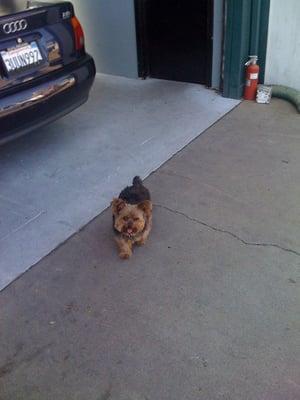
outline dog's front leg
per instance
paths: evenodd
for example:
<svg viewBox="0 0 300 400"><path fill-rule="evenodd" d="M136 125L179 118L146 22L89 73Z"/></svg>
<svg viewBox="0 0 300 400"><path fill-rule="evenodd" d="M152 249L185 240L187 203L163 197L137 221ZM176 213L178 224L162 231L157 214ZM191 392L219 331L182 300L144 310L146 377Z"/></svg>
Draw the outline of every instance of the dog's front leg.
<svg viewBox="0 0 300 400"><path fill-rule="evenodd" d="M147 225L140 239L137 240L136 243L139 246L141 246L145 244L148 237L150 233L152 226L152 216L150 216L149 221L148 219Z"/></svg>
<svg viewBox="0 0 300 400"><path fill-rule="evenodd" d="M122 237L116 237L116 240L115 238L118 247L119 253L119 257L123 259L127 259L131 257L132 253L132 242Z"/></svg>

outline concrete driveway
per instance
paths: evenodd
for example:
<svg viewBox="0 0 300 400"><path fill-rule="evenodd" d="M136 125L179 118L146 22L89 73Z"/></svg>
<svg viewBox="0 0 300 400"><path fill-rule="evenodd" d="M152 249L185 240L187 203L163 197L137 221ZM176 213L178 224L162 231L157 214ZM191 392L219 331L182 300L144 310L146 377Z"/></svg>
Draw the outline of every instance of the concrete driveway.
<svg viewBox="0 0 300 400"><path fill-rule="evenodd" d="M57 122L0 147L0 255L0 290L76 232L109 205L113 194L121 189L124 184L136 174L146 177L177 152L239 103L235 100L227 99L200 85L149 79L144 81L98 74L88 103Z"/></svg>
<svg viewBox="0 0 300 400"><path fill-rule="evenodd" d="M269 107L244 102L146 179L155 203L153 233L145 247L137 249L129 262L118 260L112 237L110 210L103 213L3 291L0 295L1 322L0 339L0 400L36 399L85 400L295 400L300 399L300 335L299 328L300 290L300 145L299 116L290 104L274 99Z"/></svg>

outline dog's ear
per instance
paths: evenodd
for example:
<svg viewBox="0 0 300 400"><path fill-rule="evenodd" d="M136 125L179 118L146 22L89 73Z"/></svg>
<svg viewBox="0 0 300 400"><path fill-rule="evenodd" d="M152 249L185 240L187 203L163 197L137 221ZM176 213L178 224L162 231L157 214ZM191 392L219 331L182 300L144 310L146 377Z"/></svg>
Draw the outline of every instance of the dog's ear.
<svg viewBox="0 0 300 400"><path fill-rule="evenodd" d="M114 198L111 203L112 211L114 215L118 215L122 209L126 206L126 204L123 200L118 198Z"/></svg>
<svg viewBox="0 0 300 400"><path fill-rule="evenodd" d="M138 204L138 208L142 210L147 216L148 218L151 214L152 208L152 202L150 200L146 200Z"/></svg>

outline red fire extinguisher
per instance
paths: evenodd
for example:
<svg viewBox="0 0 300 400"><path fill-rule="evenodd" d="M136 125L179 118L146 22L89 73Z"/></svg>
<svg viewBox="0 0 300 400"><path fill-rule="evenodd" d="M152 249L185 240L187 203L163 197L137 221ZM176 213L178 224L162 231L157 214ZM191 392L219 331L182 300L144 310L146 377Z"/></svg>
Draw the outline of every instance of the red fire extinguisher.
<svg viewBox="0 0 300 400"><path fill-rule="evenodd" d="M255 100L256 96L258 80L259 72L259 67L257 64L258 57L256 56L248 56L250 57L249 61L245 64L247 66L246 71L246 79L244 91L244 99L247 100Z"/></svg>

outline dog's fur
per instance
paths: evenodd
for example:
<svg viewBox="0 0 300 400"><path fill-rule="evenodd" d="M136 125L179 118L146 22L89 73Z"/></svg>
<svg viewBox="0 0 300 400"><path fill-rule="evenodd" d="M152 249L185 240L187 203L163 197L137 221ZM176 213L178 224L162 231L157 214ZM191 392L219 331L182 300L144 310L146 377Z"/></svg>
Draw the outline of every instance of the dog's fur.
<svg viewBox="0 0 300 400"><path fill-rule="evenodd" d="M120 193L119 198L114 198L111 204L113 217L113 226L115 233L115 239L118 247L120 259L128 259L132 254L132 249L134 244L141 245L145 244L146 241L152 226L152 204L150 194L148 189L144 187L140 177L135 177L132 182L132 186L127 187Z"/></svg>

